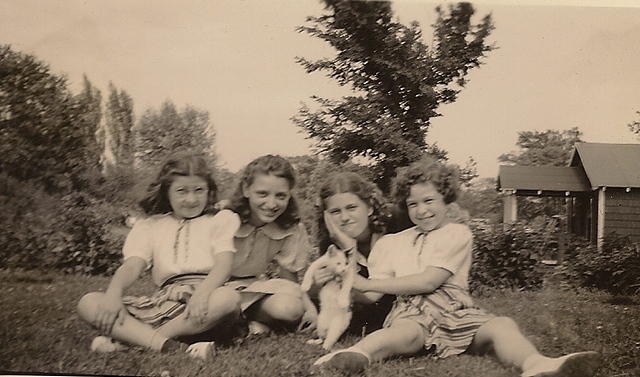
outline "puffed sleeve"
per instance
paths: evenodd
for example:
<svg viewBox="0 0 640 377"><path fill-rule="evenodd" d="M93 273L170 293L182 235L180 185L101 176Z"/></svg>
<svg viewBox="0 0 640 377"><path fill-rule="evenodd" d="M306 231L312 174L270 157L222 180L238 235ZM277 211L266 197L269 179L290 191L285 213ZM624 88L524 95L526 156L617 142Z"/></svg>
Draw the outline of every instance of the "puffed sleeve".
<svg viewBox="0 0 640 377"><path fill-rule="evenodd" d="M126 238L123 248L123 261L131 257L138 257L143 259L146 263L148 269L152 264L153 250L152 241L153 237L152 230L152 219L144 219L136 222Z"/></svg>
<svg viewBox="0 0 640 377"><path fill-rule="evenodd" d="M470 263L469 261L471 257L473 237L471 231L466 225L460 224L448 224L448 229L444 232L439 233L437 238L433 241L433 248L429 254L429 259L426 265L443 268L454 274L466 263Z"/></svg>
<svg viewBox="0 0 640 377"><path fill-rule="evenodd" d="M237 214L229 210L222 210L215 215L213 219L214 225L214 230L212 234L212 243L213 253L228 251L237 252L234 243L234 236L240 226L240 219Z"/></svg>
<svg viewBox="0 0 640 377"><path fill-rule="evenodd" d="M393 270L393 264L391 259L393 250L392 246L393 242L392 236L388 235L380 238L374 245L367 260L369 275L369 279L387 279L392 278L396 275Z"/></svg>
<svg viewBox="0 0 640 377"><path fill-rule="evenodd" d="M296 227L295 231L285 239L282 248L275 256L275 258L280 266L291 272L297 272L302 270L308 266L311 249L308 234L303 224L299 223Z"/></svg>

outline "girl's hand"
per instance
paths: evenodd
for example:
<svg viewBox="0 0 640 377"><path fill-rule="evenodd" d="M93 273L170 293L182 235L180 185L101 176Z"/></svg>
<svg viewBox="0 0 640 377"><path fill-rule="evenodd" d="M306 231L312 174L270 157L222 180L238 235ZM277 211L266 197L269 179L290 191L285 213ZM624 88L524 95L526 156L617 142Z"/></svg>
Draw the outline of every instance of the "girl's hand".
<svg viewBox="0 0 640 377"><path fill-rule="evenodd" d="M364 292L369 290L368 287L369 280L365 278L358 274L357 273L354 277L354 279L353 288L359 291L360 291Z"/></svg>
<svg viewBox="0 0 640 377"><path fill-rule="evenodd" d="M110 294L106 292L103 300L98 303L97 314L95 325L99 330L102 333L106 335L110 335L112 331L114 324L122 325L124 321L126 313L126 310L123 305L121 297L116 294Z"/></svg>
<svg viewBox="0 0 640 377"><path fill-rule="evenodd" d="M208 307L210 292L206 292L204 289L200 289L199 290L200 286L195 289L195 290L188 302L185 311L185 318L187 319L191 318L197 322L201 323L204 322L206 317L208 313Z"/></svg>
<svg viewBox="0 0 640 377"><path fill-rule="evenodd" d="M297 330L302 333L308 333L316 329L317 325L318 314L317 310L314 306L310 306L305 312L302 317L299 325Z"/></svg>
<svg viewBox="0 0 640 377"><path fill-rule="evenodd" d="M318 268L314 272L313 277L314 281L317 286L322 286L332 279L333 279L335 275L336 274L329 270L328 266L325 265Z"/></svg>
<svg viewBox="0 0 640 377"><path fill-rule="evenodd" d="M332 216L325 210L323 215L326 227L332 240L336 243L339 248L343 250L347 250L355 247L357 244L356 239L352 238L342 231L338 225L334 221Z"/></svg>
<svg viewBox="0 0 640 377"><path fill-rule="evenodd" d="M214 208L218 210L229 209L231 204L231 201L227 199L223 199L221 200L220 200L214 204Z"/></svg>

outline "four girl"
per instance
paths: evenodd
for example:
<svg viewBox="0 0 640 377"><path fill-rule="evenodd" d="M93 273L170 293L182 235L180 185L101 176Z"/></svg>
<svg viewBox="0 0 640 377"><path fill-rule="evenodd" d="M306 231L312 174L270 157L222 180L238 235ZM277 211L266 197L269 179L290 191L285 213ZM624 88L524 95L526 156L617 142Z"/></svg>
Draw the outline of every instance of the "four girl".
<svg viewBox="0 0 640 377"><path fill-rule="evenodd" d="M317 318L315 306L300 291L296 276L308 265L310 244L291 194L295 181L294 168L282 157L268 155L256 159L246 167L231 203L232 210L213 211L216 187L202 160L191 156L170 160L163 168L149 195L140 205L151 217L135 224L125 243L123 265L118 269L105 293L90 293L81 299L78 308L81 317L114 339L160 351L184 347L174 340L208 331L226 318L241 315L248 319L251 333L262 333L274 326L313 326ZM554 359L542 356L509 318L494 316L474 306L468 291L468 276L471 265L472 235L468 227L455 220L457 177L450 167L431 160L421 160L401 172L395 183L394 194L396 203L414 226L398 233L384 235L389 219L381 193L375 186L354 173L331 174L321 185L318 215L321 252L334 246L353 253L359 266L359 275L354 284L355 316L368 332L380 327L352 347L323 356L314 364L352 371L362 370L372 362L398 355L409 355L424 351L441 358L464 353L494 353L503 363L521 368L524 376L591 376L600 361L596 352L581 352ZM161 289L151 298L122 297L123 291L134 282L145 268L152 268L152 277ZM193 343L187 350L195 356L205 358L211 352L212 342ZM314 277L318 286L331 278L328 272L319 270ZM396 300L387 316L393 295ZM385 316L384 324L374 323ZM385 296L388 303L377 304Z"/></svg>

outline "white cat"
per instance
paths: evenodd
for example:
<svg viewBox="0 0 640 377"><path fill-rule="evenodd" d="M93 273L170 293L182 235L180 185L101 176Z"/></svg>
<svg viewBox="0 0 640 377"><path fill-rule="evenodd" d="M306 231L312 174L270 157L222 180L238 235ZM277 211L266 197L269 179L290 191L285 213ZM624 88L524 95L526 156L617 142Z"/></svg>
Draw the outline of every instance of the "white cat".
<svg viewBox="0 0 640 377"><path fill-rule="evenodd" d="M325 350L330 350L347 328L351 320L352 315L351 308L351 291L355 275L355 262L346 256L345 252L331 245L326 253L311 264L305 273L302 284L302 290L306 293L310 289L314 279L314 274L317 269L325 266L335 274L334 278L323 285L319 291L320 311L318 316L316 332L319 338L310 340L306 343L315 344L321 344Z"/></svg>

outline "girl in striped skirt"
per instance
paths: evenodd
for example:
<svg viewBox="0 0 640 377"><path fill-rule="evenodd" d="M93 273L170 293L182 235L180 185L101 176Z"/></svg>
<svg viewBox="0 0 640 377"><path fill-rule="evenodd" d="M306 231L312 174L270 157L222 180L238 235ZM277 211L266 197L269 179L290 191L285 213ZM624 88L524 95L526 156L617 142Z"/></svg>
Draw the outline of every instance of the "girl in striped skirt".
<svg viewBox="0 0 640 377"><path fill-rule="evenodd" d="M520 368L523 376L590 377L601 361L597 352L579 352L556 358L545 357L524 337L514 321L506 317L496 317L475 306L468 292L468 278L472 257L472 233L466 225L455 222L450 214L457 196L457 175L455 169L430 159L423 159L400 171L393 190L396 203L415 225L401 232L384 236L377 241L368 259L370 279L357 278L354 287L374 302L387 293L398 296L381 330L371 333L352 347L327 354L313 364L351 371L363 370L372 362L398 355L412 355L424 350L439 359L463 353L494 353L502 363Z"/></svg>
<svg viewBox="0 0 640 377"><path fill-rule="evenodd" d="M95 351L110 352L124 347L120 342L136 345L160 352L183 349L192 356L205 359L213 352L213 342L207 341L193 343L197 336L205 334L224 319L238 317L240 296L233 288L224 286L230 276L235 252L234 235L241 224L238 215L228 210L219 211L214 207L217 189L206 160L200 156L191 154L179 154L168 159L140 205L149 217L136 222L127 237L123 249L123 262L112 278L106 292L91 292L82 297L78 305L78 315L105 335L95 338L91 348ZM124 291L136 281L146 269L151 269L152 279L160 289L150 297L123 296ZM186 342L192 343L188 348Z"/></svg>

